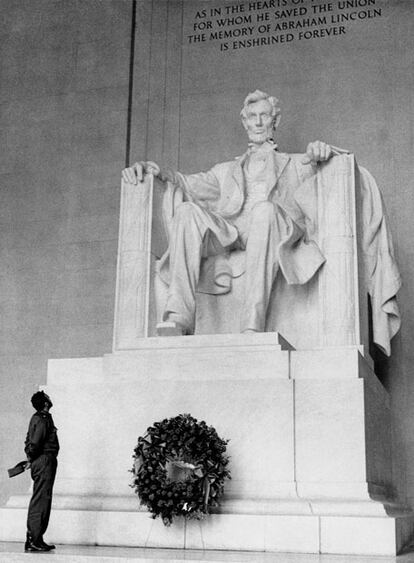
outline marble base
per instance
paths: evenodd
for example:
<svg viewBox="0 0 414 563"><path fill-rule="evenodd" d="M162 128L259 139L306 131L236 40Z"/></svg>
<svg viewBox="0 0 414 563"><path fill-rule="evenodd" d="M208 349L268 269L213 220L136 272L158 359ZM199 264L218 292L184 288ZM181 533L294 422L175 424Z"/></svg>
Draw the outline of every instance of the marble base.
<svg viewBox="0 0 414 563"><path fill-rule="evenodd" d="M153 520L147 513L125 511L67 510L53 509L47 535L51 542L62 544L113 546L210 550L266 551L277 552L378 555L396 555L404 546L409 536L414 531L414 518L408 515L398 517L376 516L327 516L287 514L273 515L217 514L200 521L176 521L172 527L165 527L159 520ZM24 541L27 509L2 508L0 512L1 541Z"/></svg>
<svg viewBox="0 0 414 563"><path fill-rule="evenodd" d="M356 347L295 352L276 332L266 334L197 336L140 339L138 349L111 354L101 357L49 361L47 390L54 400L54 419L59 431L61 451L54 495L54 506L48 537L61 543L209 549L226 549L393 555L404 545L414 529L413 515L391 499L392 479L390 448L389 402L387 394ZM132 453L138 438L157 420L187 412L215 427L221 437L229 439L232 479L226 485L226 493L221 509L201 522L178 522L168 529L143 511L130 487L131 479ZM24 537L26 513L29 495L9 498L7 507L0 510L0 541L15 541Z"/></svg>

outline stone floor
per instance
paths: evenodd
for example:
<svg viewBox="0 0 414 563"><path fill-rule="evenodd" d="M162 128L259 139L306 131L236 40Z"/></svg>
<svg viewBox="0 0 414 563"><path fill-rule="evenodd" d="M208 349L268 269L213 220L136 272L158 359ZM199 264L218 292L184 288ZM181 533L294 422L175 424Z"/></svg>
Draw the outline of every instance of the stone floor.
<svg viewBox="0 0 414 563"><path fill-rule="evenodd" d="M51 562L51 557L54 563L92 563L96 562L111 563L126 563L130 562L145 563L162 563L168 561L175 563L197 563L205 561L216 563L414 563L414 552L396 557L378 556L321 555L305 554L281 554L257 552L209 551L128 548L120 547L105 547L58 545L56 550L45 554L27 554L23 552L23 543L12 543L0 542L0 563L27 563L32 560L38 563Z"/></svg>

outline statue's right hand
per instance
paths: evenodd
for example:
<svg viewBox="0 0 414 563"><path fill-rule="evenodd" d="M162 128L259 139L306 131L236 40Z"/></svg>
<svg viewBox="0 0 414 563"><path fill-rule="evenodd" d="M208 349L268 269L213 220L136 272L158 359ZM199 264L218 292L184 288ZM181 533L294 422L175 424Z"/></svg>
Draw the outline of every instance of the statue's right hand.
<svg viewBox="0 0 414 563"><path fill-rule="evenodd" d="M151 174L155 176L158 176L160 172L159 166L155 163L151 161L145 162L137 162L130 167L126 168L122 171L122 176L123 180L129 183L133 184L137 184L138 182L142 182L145 174Z"/></svg>

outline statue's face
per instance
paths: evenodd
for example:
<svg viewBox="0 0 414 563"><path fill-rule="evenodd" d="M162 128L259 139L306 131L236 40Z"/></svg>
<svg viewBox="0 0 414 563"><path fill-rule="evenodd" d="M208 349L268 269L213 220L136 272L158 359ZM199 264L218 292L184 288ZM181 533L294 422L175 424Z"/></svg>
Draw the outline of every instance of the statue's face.
<svg viewBox="0 0 414 563"><path fill-rule="evenodd" d="M243 125L247 132L250 141L254 143L263 143L270 138L272 138L273 128L272 105L266 100L260 100L260 101L249 104L247 108L247 116L242 118Z"/></svg>

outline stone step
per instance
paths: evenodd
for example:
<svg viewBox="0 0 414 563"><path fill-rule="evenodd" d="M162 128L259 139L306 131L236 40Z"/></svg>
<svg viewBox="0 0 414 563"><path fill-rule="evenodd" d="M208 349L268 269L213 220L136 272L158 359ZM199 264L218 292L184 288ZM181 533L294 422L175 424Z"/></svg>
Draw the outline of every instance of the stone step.
<svg viewBox="0 0 414 563"><path fill-rule="evenodd" d="M111 563L160 563L167 561L174 563L198 563L202 562L225 563L414 563L414 553L396 557L383 557L374 559L370 556L334 555L279 553L280 554L261 552L212 551L156 549L113 547L104 547L68 545L57 545L57 549L50 553L40 554L33 554L36 563L51 563L51 556L54 563L92 563L96 562ZM32 560L32 556L23 552L23 543L0 542L0 563L27 563Z"/></svg>

